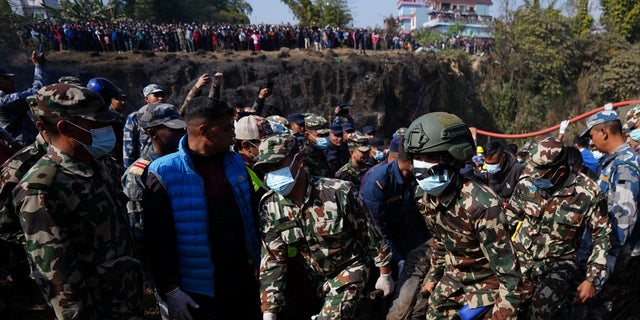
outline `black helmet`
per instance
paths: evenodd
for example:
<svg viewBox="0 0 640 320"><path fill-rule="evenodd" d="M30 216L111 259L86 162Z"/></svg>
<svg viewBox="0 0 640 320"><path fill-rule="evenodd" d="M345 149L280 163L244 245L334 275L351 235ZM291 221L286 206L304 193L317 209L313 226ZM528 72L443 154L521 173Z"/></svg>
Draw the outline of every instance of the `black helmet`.
<svg viewBox="0 0 640 320"><path fill-rule="evenodd" d="M471 158L475 151L475 144L470 131L465 123L458 116L444 112L434 112L423 115L412 122L405 132L404 145L406 152L410 154L432 153L439 152L448 152L455 160L465 161Z"/></svg>
<svg viewBox="0 0 640 320"><path fill-rule="evenodd" d="M100 77L96 77L89 80L87 87L91 90L99 94L103 98L104 102L108 105L110 104L112 98L122 95L122 90L109 80L105 78Z"/></svg>

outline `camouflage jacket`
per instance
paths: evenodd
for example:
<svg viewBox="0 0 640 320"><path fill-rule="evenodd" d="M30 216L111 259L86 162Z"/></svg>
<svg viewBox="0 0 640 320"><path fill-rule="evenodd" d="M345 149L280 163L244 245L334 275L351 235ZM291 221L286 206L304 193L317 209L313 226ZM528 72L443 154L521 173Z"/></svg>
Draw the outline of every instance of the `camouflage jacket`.
<svg viewBox="0 0 640 320"><path fill-rule="evenodd" d="M138 111L135 111L128 115L125 122L123 130L123 139L122 143L124 168L128 168L137 159L142 156L146 155L151 148L151 140L143 129L141 128L138 114L144 111L143 107L147 109L147 105L141 107Z"/></svg>
<svg viewBox="0 0 640 320"><path fill-rule="evenodd" d="M503 221L503 213L497 195L487 186L468 180L459 183L459 191L441 196L437 204L435 198L425 193L419 204L429 229L433 231L436 245L431 260L432 268L426 276L428 281L440 281L436 286L447 286L444 292L453 292L463 288L466 302L472 308L494 304L493 311L500 310L502 314L509 314L514 317L519 305L521 289L521 275L515 252Z"/></svg>
<svg viewBox="0 0 640 320"><path fill-rule="evenodd" d="M374 263L378 267L387 266L391 260L391 249L389 243L383 240L379 231L351 182L314 176L309 176L302 208L298 207L288 199L272 191L267 192L263 197L260 204L261 228L263 240L260 269L262 310L277 313L284 307L284 292L287 258L290 251L299 252L304 259L310 277L319 281L336 281L332 284L336 288L352 282L348 275L341 272L355 263L371 261L369 256L373 256Z"/></svg>
<svg viewBox="0 0 640 320"><path fill-rule="evenodd" d="M601 161L600 174L597 182L605 195L607 199L607 206L612 227L611 240L611 255L616 256L622 251L627 255L636 256L640 255L640 228L634 228L637 220L638 209L640 205L640 166L638 157L628 144L624 143L611 154L606 156Z"/></svg>
<svg viewBox="0 0 640 320"><path fill-rule="evenodd" d="M30 168L43 156L47 153L47 144L44 140L41 135L38 135L35 142L23 148L17 152L3 164L0 173L0 238L10 242L24 244L24 235L21 228L17 213L13 204L13 200L12 191Z"/></svg>
<svg viewBox="0 0 640 320"><path fill-rule="evenodd" d="M514 243L518 256L522 273L527 273L531 270L535 275L546 274L549 263L565 263L571 266L576 265L576 256L584 228L588 230L592 236L594 247L587 263L587 270L586 279L592 282L598 291L606 279L606 259L610 244L609 239L610 227L604 201L604 196L595 182L580 172L578 175L571 174L567 179L563 187L551 194L539 189L534 185L530 176L526 175L521 176L510 202L507 212L508 219L512 225L518 221L522 221L521 227L516 231Z"/></svg>
<svg viewBox="0 0 640 320"><path fill-rule="evenodd" d="M82 318L117 318L124 319L141 315L142 283L141 273L127 225L124 198L119 183L109 172L113 168L95 160L90 168L53 146L50 146L47 153L29 170L14 191L14 206L20 209L19 214L26 241L25 249L31 261L35 262L34 268L43 277L36 280L57 317L66 319L75 316ZM139 303L140 307L132 315L130 307Z"/></svg>
<svg viewBox="0 0 640 320"><path fill-rule="evenodd" d="M142 223L141 216L143 211L141 203L144 191L146 187L145 183L147 175L147 169L150 163L159 157L152 149L148 154L141 157L128 167L124 174L122 176L121 182L124 192L128 199L126 206L129 219L129 225L131 228L136 227L142 228Z"/></svg>
<svg viewBox="0 0 640 320"><path fill-rule="evenodd" d="M300 153L303 157L305 168L309 171L311 175L332 178L335 176L331 169L325 155L324 151L318 148L312 143L310 141L306 140L301 148Z"/></svg>
<svg viewBox="0 0 640 320"><path fill-rule="evenodd" d="M351 159L348 163L343 166L336 172L335 176L336 178L352 182L354 186L359 187L361 183L361 179L364 174L367 170L355 168Z"/></svg>

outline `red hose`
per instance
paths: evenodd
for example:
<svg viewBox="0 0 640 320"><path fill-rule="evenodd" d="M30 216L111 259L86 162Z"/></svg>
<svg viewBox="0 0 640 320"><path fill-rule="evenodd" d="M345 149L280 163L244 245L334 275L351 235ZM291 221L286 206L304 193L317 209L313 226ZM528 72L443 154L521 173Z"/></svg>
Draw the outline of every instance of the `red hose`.
<svg viewBox="0 0 640 320"><path fill-rule="evenodd" d="M559 124L558 124L551 127L541 130L535 132L518 134L503 134L490 132L478 129L477 134L496 138L511 139L521 139L533 137L545 134L559 129ZM597 108L570 119L570 123L574 123L590 116L600 111L604 110L604 106ZM640 103L640 100L628 100L630 101L625 101L613 103L614 108Z"/></svg>

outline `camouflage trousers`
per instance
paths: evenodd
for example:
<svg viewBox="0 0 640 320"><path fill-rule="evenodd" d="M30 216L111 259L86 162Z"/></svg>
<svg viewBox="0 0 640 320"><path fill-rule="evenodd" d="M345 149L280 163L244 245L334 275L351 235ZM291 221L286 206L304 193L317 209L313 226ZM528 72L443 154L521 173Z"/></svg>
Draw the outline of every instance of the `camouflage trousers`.
<svg viewBox="0 0 640 320"><path fill-rule="evenodd" d="M435 287L433 292L429 298L428 303L428 308L425 319L430 320L453 319L459 319L458 311L464 306L466 293L463 286L456 286L455 281L449 279L448 280L446 274ZM489 311L479 318L474 318L474 320L479 319L492 319L492 311ZM485 304L491 308L490 303L485 302ZM497 289L494 294L497 296Z"/></svg>
<svg viewBox="0 0 640 320"><path fill-rule="evenodd" d="M368 293L372 288L368 285L371 273L371 267L360 263L355 263L337 276L324 282L321 288L321 296L324 301L317 319L322 320L340 319L347 320L356 319L367 320L371 319L372 307L372 302L368 297ZM342 279L340 279L346 277L351 279L350 283L344 284Z"/></svg>
<svg viewBox="0 0 640 320"><path fill-rule="evenodd" d="M144 299L143 278L142 272L139 265L135 265L119 274L108 277L90 277L86 281L92 296L91 298L96 316L100 319L142 319L144 314L143 299ZM59 306L54 305L52 306L57 315Z"/></svg>
<svg viewBox="0 0 640 320"><path fill-rule="evenodd" d="M398 279L394 293L392 305L386 317L387 320L424 319L428 305L428 296L424 296L420 291L426 275L430 267L430 259L432 251L427 242L409 252L405 260L404 268Z"/></svg>
<svg viewBox="0 0 640 320"><path fill-rule="evenodd" d="M573 296L568 294L570 285L574 283L575 271L575 267L565 263L549 266L545 272L539 274L531 269L523 274L523 282L522 301L521 308L519 312L519 318L526 319L550 319L557 314L563 305L567 304L567 296Z"/></svg>

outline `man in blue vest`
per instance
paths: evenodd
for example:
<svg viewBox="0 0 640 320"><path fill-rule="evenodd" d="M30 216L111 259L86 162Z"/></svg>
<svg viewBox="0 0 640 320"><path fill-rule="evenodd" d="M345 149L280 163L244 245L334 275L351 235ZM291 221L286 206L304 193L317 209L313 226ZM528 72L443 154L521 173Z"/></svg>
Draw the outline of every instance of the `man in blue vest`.
<svg viewBox="0 0 640 320"><path fill-rule="evenodd" d="M184 116L187 126L187 134L180 140L178 152L158 158L149 165L146 191L143 197L143 212L145 219L144 238L145 252L149 252L149 261L159 293L168 306L170 317L178 319L254 319L260 318L258 282L255 276L260 256L260 244L257 228L257 202L245 164L240 155L230 150L234 137L233 110L224 102L207 97L197 97L190 100Z"/></svg>

